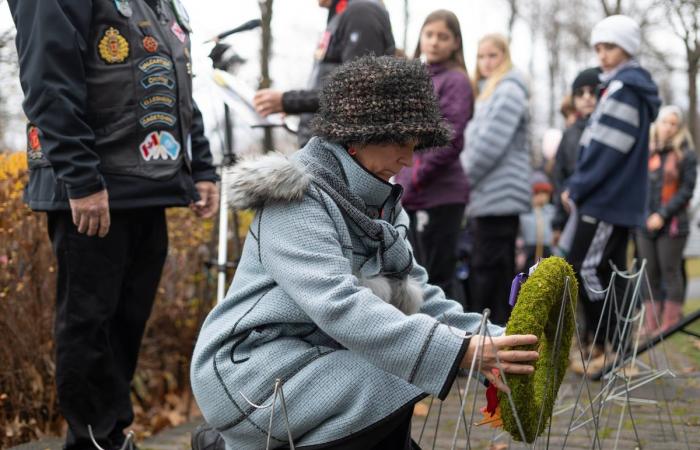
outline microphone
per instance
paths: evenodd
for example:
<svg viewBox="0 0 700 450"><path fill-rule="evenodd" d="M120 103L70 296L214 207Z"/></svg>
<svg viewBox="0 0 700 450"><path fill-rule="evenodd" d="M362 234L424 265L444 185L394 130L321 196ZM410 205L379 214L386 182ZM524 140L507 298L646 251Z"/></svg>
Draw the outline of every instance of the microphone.
<svg viewBox="0 0 700 450"><path fill-rule="evenodd" d="M221 33L217 35L213 38L205 42L217 41L236 33L251 30L261 26L262 22L261 19L252 19L235 28Z"/></svg>

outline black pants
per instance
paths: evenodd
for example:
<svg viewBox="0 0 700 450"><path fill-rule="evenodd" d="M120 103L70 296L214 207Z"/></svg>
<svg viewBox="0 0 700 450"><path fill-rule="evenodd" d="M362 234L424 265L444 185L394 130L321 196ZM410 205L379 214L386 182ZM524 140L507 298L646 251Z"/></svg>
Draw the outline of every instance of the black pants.
<svg viewBox="0 0 700 450"><path fill-rule="evenodd" d="M301 448L311 450L420 450L420 447L411 438L411 422L413 411L413 404L394 414L380 423L370 427L354 436L335 443Z"/></svg>
<svg viewBox="0 0 700 450"><path fill-rule="evenodd" d="M567 259L575 271L579 285L579 301L582 305L586 318L585 323L586 335L593 337L600 321L601 326L595 341L596 345L602 345L607 341L615 345L618 341L615 332L618 317L615 306L609 301L604 311L604 296L596 294L585 286L598 291L607 288L613 271L611 262L620 270L626 270L626 255L629 236L629 228L607 224L589 216L580 215L571 248ZM618 302L617 309L625 315L629 305L622 303L625 290L626 281L617 276L614 288Z"/></svg>
<svg viewBox="0 0 700 450"><path fill-rule="evenodd" d="M133 420L130 387L146 322L149 316L167 252L167 227L163 208L111 212L111 228L105 238L91 237L78 233L69 211L48 213L49 234L58 263L57 296L55 324L56 359L56 379L60 411L69 424L65 449L93 449L86 426L91 425L98 444L107 449L119 446L124 439L123 431Z"/></svg>
<svg viewBox="0 0 700 450"><path fill-rule="evenodd" d="M409 237L417 262L427 270L430 284L436 285L443 289L447 298L454 299L459 299L463 297L460 293L456 292L459 288L455 276L457 260L457 243L465 207L465 204L450 204L419 211L407 211L410 219L410 230Z"/></svg>
<svg viewBox="0 0 700 450"><path fill-rule="evenodd" d="M474 218L469 221L472 228L473 244L469 282L470 288L469 311L481 313L485 308L489 308L491 312L490 319L495 324L504 325L508 320L510 313L510 308L508 301L512 281L515 275L515 245L519 224L519 218L516 214L512 216L491 216Z"/></svg>

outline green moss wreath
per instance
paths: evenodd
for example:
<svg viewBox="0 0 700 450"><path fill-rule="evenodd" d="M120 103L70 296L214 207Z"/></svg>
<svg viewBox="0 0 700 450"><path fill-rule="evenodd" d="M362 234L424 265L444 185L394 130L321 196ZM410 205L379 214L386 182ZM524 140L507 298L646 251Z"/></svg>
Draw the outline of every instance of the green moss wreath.
<svg viewBox="0 0 700 450"><path fill-rule="evenodd" d="M521 287L516 304L506 327L506 335L521 334L533 334L539 337L538 345L539 358L535 365L535 372L530 375L507 375L507 382L511 389L513 402L522 425L526 441L530 443L546 429L559 388L566 372L570 347L575 325L574 314L578 291L578 285L572 268L564 259L557 257L550 257L541 261L535 271ZM508 431L515 440L522 441L521 434L507 397L504 393L499 392L499 403L504 429ZM566 297L560 345L552 365L552 356L555 351L555 338L567 276L569 280L568 288L572 303ZM532 350L534 346L524 346L520 349ZM574 310L570 307L573 302Z"/></svg>

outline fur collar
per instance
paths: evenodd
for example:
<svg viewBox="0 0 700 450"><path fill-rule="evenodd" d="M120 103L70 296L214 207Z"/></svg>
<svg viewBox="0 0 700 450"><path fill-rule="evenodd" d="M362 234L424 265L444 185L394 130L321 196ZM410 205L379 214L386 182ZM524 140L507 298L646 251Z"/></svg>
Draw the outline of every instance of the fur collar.
<svg viewBox="0 0 700 450"><path fill-rule="evenodd" d="M228 170L226 175L229 204L236 209L248 209L260 207L268 200L289 202L300 201L311 183L311 175L307 173L303 165L286 157L282 153L274 152L259 156L245 158Z"/></svg>

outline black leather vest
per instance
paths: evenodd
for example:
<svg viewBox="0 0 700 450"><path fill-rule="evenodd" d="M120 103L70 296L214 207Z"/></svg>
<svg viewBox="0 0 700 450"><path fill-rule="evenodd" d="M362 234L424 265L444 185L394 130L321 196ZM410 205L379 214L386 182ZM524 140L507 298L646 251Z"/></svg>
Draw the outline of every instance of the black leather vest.
<svg viewBox="0 0 700 450"><path fill-rule="evenodd" d="M193 113L189 23L183 10L178 11L177 0L158 0L159 7L157 13L142 0L93 0L93 19L85 64L88 98L87 120L95 134L95 150L101 159L99 172L137 176L159 180L170 178L181 169L183 161L189 167L191 156L191 143L189 135Z"/></svg>

